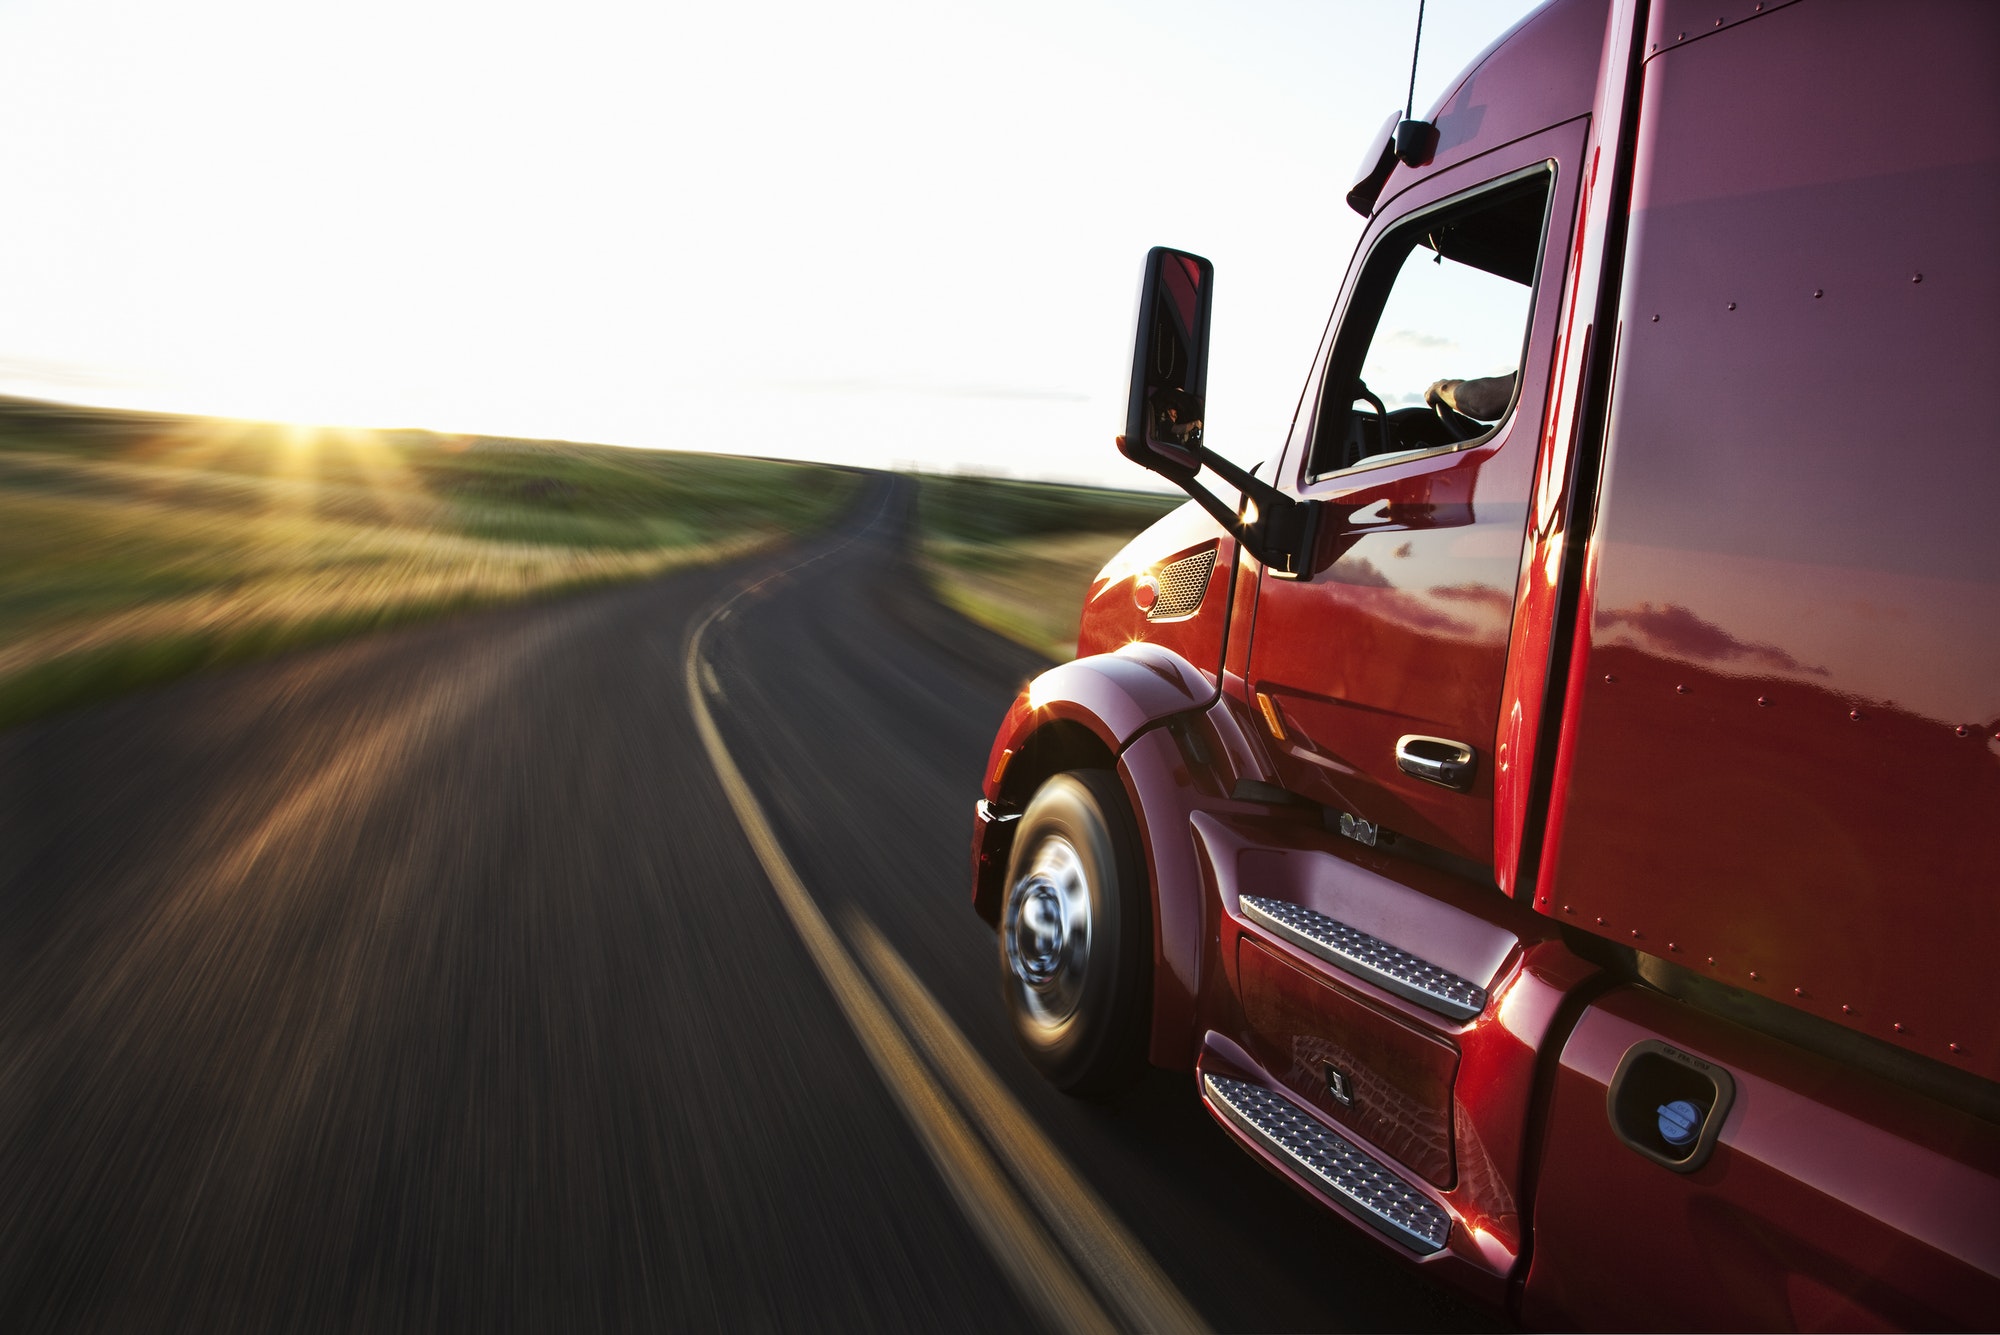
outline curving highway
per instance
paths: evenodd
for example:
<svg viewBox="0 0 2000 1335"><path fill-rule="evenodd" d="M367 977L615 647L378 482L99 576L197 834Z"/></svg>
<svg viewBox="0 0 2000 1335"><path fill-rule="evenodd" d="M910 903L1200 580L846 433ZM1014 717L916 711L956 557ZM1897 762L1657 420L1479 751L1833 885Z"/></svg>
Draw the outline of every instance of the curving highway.
<svg viewBox="0 0 2000 1335"><path fill-rule="evenodd" d="M0 734L0 1330L1221 1330L1465 1328L1489 1323L1326 1219L1230 1145L1202 1112L1189 1075L1157 1072L1111 1106L1076 1103L1044 1087L1014 1051L997 1002L992 938L967 905L966 837L992 727L1037 660L933 603L905 556L911 484L879 476L838 531L753 562L396 632L179 684Z"/></svg>

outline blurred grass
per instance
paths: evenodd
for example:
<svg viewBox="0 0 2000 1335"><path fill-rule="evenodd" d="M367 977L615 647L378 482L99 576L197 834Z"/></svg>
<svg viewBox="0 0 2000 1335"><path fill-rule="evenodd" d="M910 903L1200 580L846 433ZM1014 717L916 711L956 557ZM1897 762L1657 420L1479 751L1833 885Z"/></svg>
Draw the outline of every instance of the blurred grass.
<svg viewBox="0 0 2000 1335"><path fill-rule="evenodd" d="M925 572L940 598L970 618L1059 662L1074 656L1084 598L1096 573L1129 539L1182 502L1176 495L970 477L925 475L919 479L918 519Z"/></svg>
<svg viewBox="0 0 2000 1335"><path fill-rule="evenodd" d="M193 671L412 620L733 557L826 523L854 493L857 474L812 465L572 444L287 426L107 411L0 398L0 726Z"/></svg>

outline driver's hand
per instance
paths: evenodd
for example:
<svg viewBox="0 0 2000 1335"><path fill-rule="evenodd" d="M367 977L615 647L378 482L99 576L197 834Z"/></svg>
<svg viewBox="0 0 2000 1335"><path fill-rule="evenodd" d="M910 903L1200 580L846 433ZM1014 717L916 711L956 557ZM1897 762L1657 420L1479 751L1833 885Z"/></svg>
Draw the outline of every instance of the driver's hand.
<svg viewBox="0 0 2000 1335"><path fill-rule="evenodd" d="M1442 407L1478 422L1496 422L1507 410L1515 391L1517 374L1509 374L1469 380L1447 379L1434 382L1425 393L1425 402L1434 408Z"/></svg>

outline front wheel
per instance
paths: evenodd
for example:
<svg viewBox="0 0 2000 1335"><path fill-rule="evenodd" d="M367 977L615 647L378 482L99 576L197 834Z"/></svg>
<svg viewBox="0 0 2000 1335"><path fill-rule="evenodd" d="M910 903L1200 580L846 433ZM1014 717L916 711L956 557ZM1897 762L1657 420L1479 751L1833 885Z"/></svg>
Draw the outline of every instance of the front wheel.
<svg viewBox="0 0 2000 1335"><path fill-rule="evenodd" d="M1039 788L1023 814L1010 857L999 932L1003 995L1018 1040L1031 1061L1052 1084L1073 1094L1107 1094L1127 1085L1143 1070L1152 963L1150 902L1136 830L1120 783L1108 770L1081 770L1055 775Z"/></svg>

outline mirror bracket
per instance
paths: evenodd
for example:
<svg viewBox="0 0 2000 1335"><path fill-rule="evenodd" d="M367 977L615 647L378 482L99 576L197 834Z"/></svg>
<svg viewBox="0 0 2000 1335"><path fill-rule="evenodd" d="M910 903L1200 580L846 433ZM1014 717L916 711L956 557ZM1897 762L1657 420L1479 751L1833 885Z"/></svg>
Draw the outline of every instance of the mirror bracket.
<svg viewBox="0 0 2000 1335"><path fill-rule="evenodd" d="M1307 573L1320 507L1315 501L1292 497L1196 441L1182 447L1193 459L1191 467L1157 470L1178 486L1277 578L1297 579ZM1204 465L1243 494L1238 507L1234 510L1196 479ZM1118 438L1122 450L1126 438Z"/></svg>
<svg viewBox="0 0 2000 1335"><path fill-rule="evenodd" d="M1208 448L1203 441L1209 322L1214 268L1207 260L1187 252L1157 246L1148 253L1141 286L1125 430L1116 443L1124 456L1175 483L1273 574L1297 579L1309 563L1316 505L1288 495ZM1234 509L1198 482L1204 466L1240 492L1242 498Z"/></svg>
<svg viewBox="0 0 2000 1335"><path fill-rule="evenodd" d="M1292 497L1201 444L1196 446L1198 460L1243 495L1238 511L1231 515L1213 495L1192 480L1182 485L1256 559L1277 577L1297 579L1307 572L1318 508L1313 501ZM1204 496L1215 503L1213 508L1202 500Z"/></svg>

